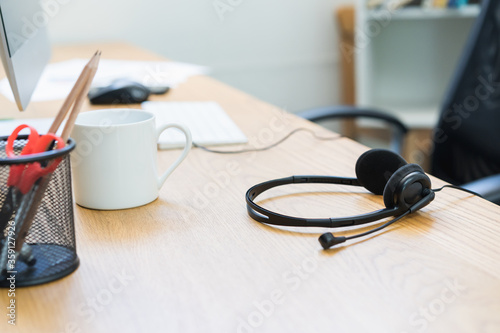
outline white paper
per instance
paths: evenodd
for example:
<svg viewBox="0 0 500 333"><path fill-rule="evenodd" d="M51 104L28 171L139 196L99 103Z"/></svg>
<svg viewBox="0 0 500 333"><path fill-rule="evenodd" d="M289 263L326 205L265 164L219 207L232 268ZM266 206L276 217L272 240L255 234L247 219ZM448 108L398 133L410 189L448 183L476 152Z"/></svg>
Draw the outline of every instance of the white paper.
<svg viewBox="0 0 500 333"><path fill-rule="evenodd" d="M107 85L116 79L123 78L130 79L151 87L156 87L167 86L173 88L179 84L186 81L189 77L196 75L203 75L209 73L209 68L202 66L177 62L153 61L130 61L102 59L99 63L99 67L92 85L94 87L99 87ZM30 101L40 101L57 100L66 98L88 60L84 59L74 59L63 62L47 64ZM0 92L13 102L15 101L7 78L0 81Z"/></svg>
<svg viewBox="0 0 500 333"><path fill-rule="evenodd" d="M0 136L9 136L18 126L22 124L26 124L31 126L35 128L39 134L44 134L48 133L48 131L54 119L55 118L32 118L30 119L24 119L4 120L0 120ZM30 130L24 129L18 134L28 134ZM60 128L64 128L61 125Z"/></svg>

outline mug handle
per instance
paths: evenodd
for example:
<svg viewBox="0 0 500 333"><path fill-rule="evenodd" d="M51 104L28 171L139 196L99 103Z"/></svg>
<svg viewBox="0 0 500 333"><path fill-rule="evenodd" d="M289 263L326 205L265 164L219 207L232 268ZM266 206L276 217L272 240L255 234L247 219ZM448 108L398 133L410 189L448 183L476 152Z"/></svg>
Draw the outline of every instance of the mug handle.
<svg viewBox="0 0 500 333"><path fill-rule="evenodd" d="M167 124L162 126L157 129L156 138L158 142L161 133L167 129L172 128L176 128L182 131L186 138L184 149L179 157L158 179L158 190L162 186L168 177L179 165L186 157L188 153L192 147L192 136L190 130L186 127L182 125L178 124Z"/></svg>

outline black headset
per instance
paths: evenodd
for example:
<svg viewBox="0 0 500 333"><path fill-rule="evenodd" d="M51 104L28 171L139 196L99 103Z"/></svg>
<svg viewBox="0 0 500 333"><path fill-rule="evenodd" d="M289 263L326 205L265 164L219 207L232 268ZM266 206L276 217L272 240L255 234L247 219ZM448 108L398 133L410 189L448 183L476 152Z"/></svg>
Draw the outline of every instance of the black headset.
<svg viewBox="0 0 500 333"><path fill-rule="evenodd" d="M402 157L391 151L383 149L373 149L364 153L358 158L355 168L357 178L351 178L327 176L293 176L264 182L251 187L246 194L247 211L250 217L259 222L272 225L306 227L328 227L332 228L361 225L392 216L396 218L381 226L363 233L347 237L336 237L330 233L323 234L319 239L322 246L326 249L350 239L364 236L382 229L395 222L401 218L424 207L434 199L435 194L431 187L430 179L418 164L408 164ZM253 200L265 191L278 186L298 183L333 184L363 186L371 192L378 195L383 195L385 208L372 212L360 215L340 218L300 218L279 214L266 209L256 204Z"/></svg>

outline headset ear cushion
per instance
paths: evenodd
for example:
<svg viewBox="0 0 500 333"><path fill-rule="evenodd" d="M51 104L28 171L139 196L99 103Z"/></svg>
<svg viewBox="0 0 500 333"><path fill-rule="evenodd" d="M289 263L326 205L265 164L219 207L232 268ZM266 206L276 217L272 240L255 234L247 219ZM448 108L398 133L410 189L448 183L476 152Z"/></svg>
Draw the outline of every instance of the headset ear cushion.
<svg viewBox="0 0 500 333"><path fill-rule="evenodd" d="M388 181L384 189L383 194L384 203L387 208L393 208L398 203L394 196L396 190L399 184L403 178L410 174L414 172L419 172L425 175L424 171L419 165L415 164L408 164L395 171Z"/></svg>
<svg viewBox="0 0 500 333"><path fill-rule="evenodd" d="M355 168L357 179L364 187L373 193L378 195L382 195L387 182L395 171L408 163L399 155L389 150L383 149L371 149L360 156L357 161Z"/></svg>

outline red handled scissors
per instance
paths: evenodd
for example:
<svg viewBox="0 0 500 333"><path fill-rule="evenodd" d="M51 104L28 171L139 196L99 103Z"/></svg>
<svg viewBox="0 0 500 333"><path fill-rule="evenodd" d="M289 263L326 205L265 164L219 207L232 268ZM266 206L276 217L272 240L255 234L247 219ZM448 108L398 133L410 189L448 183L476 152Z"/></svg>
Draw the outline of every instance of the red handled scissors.
<svg viewBox="0 0 500 333"><path fill-rule="evenodd" d="M7 183L9 189L5 200L0 211L0 240L3 235L3 231L14 213L16 213L16 222L19 221L23 222L24 217L30 205L34 190L36 190L36 183L39 179L55 170L63 157L59 157L50 161L45 165L39 162L35 162L23 164L15 164L11 166ZM22 156L41 153L53 149L55 144L57 144L57 149L64 147L64 141L59 137L53 134L39 135L35 128L24 124L17 127L8 138L6 148L6 153L9 158L16 158ZM21 131L27 127L30 132L25 145L19 155L15 155L14 143Z"/></svg>

